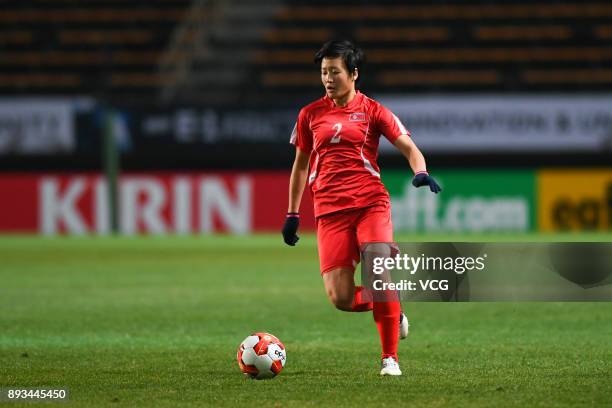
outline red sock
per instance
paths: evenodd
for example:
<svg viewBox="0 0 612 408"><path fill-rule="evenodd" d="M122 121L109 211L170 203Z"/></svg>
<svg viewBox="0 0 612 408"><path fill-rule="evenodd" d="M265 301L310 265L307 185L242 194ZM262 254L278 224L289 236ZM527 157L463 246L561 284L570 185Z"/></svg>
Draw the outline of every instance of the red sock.
<svg viewBox="0 0 612 408"><path fill-rule="evenodd" d="M353 302L352 307L352 312L362 312L369 311L373 309L373 304L371 300L371 296L364 290L363 286L356 286L355 289Z"/></svg>
<svg viewBox="0 0 612 408"><path fill-rule="evenodd" d="M381 340L382 350L382 358L393 357L397 360L397 353L399 337L399 317L401 309L400 302L398 301L391 301L387 302L373 302L373 314Z"/></svg>

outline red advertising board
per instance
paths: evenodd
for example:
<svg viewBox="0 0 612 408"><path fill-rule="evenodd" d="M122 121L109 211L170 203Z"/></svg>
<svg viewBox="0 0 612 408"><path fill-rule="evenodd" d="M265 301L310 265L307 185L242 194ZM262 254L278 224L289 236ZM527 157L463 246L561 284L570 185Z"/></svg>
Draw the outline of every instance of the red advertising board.
<svg viewBox="0 0 612 408"><path fill-rule="evenodd" d="M275 232L280 231L287 208L289 174L285 172L219 172L215 173L133 173L121 175L119 182L118 213L121 234L185 234ZM47 235L64 234L104 234L110 231L106 180L100 174L88 173L72 174L0 174L0 232L36 232ZM305 192L301 210L303 230L314 230L314 219L310 194Z"/></svg>

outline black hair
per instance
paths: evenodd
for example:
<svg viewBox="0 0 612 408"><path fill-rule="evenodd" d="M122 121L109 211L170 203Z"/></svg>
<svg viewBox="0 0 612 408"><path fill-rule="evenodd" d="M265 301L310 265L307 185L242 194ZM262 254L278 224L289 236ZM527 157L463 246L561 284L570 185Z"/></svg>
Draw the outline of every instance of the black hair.
<svg viewBox="0 0 612 408"><path fill-rule="evenodd" d="M336 58L341 57L347 68L349 73L354 74L355 69L358 69L360 75L356 78L358 83L361 77L361 68L365 60L365 56L364 52L350 41L346 40L330 40L323 45L319 51L315 54L314 61L319 67L324 58Z"/></svg>

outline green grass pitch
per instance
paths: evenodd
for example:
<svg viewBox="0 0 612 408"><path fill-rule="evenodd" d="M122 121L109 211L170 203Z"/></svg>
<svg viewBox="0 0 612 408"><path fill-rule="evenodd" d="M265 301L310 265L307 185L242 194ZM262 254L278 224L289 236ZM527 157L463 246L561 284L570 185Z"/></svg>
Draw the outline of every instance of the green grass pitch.
<svg viewBox="0 0 612 408"><path fill-rule="evenodd" d="M157 238L79 238L0 237L0 387L67 387L70 391L70 406L370 406L413 407L470 406L563 407L612 405L612 303L420 303L403 305L412 323L410 337L400 343L400 360L404 376L397 378L379 378L379 341L370 313L344 313L335 310L327 301L319 274L314 237L304 236L296 248L285 247L277 234L247 237ZM279 377L266 381L253 381L241 376L235 359L237 345L254 331L268 331L278 336L287 345L288 363ZM486 240L574 240L576 236L500 236ZM610 240L610 235L578 236L582 240ZM461 236L433 237L429 240L462 240Z"/></svg>

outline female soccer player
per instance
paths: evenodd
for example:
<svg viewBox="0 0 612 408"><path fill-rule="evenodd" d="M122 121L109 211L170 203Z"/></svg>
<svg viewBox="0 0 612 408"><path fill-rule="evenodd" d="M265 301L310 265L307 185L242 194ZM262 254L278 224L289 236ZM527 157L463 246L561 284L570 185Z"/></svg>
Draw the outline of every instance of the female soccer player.
<svg viewBox="0 0 612 408"><path fill-rule="evenodd" d="M427 174L425 159L398 118L384 106L356 90L364 54L349 41L329 41L315 54L315 63L320 67L322 83L325 89L324 96L301 109L290 141L297 147L290 179L288 212L282 232L285 243L293 247L298 242L299 208L306 181L311 189L317 226L317 234L320 270L329 299L340 310L352 312L372 311L382 344L382 362L381 375L401 375L397 357L398 337L405 338L408 333L408 323L398 300L381 302L371 301L362 286L355 286L354 277L355 267L360 260L360 246L369 242L393 242L389 195L380 179L379 168L376 161L380 134L384 135L406 158L415 174L412 183L415 187L428 186L432 192L438 193L441 189L434 179Z"/></svg>

